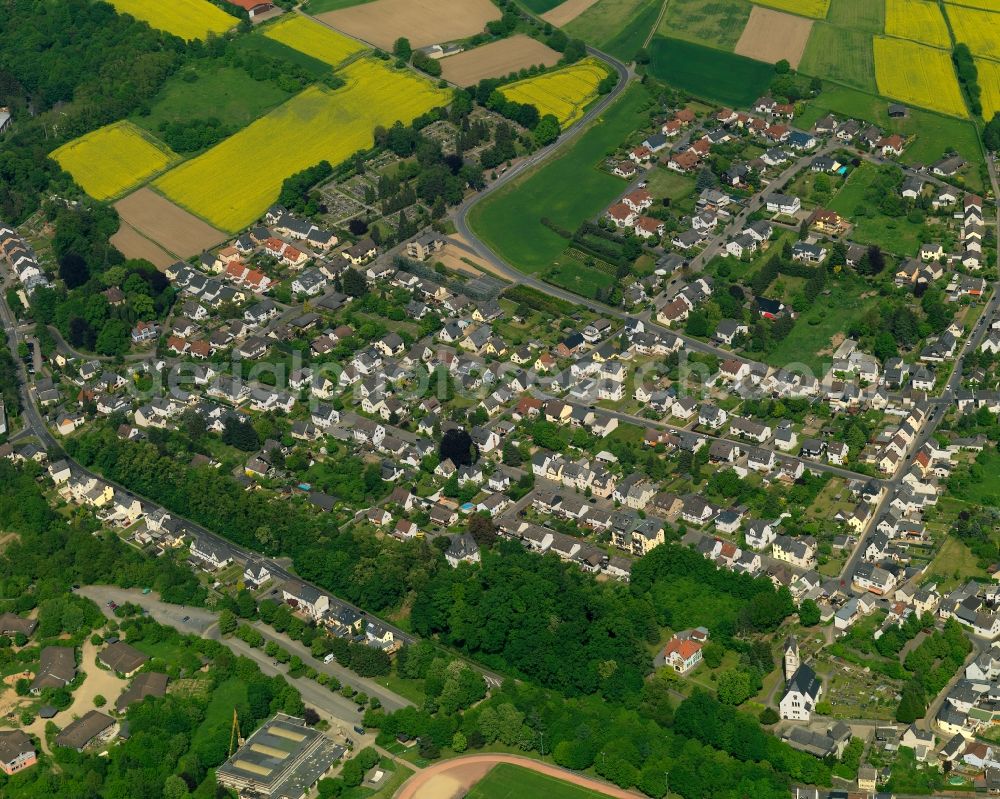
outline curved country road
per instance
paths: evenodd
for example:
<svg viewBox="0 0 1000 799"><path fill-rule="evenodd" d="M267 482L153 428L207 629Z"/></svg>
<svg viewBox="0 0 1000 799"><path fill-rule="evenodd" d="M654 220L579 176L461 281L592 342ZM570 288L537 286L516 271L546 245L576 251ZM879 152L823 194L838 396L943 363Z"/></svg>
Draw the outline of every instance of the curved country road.
<svg viewBox="0 0 1000 799"><path fill-rule="evenodd" d="M440 762L420 770L396 791L393 799L446 799L450 796L462 796L472 783L469 777L475 774L474 780L478 781L494 766L502 763L514 765L588 789L609 797L620 799L636 799L645 795L622 789L600 780L586 777L578 773L525 757L496 753L464 756ZM447 786L453 786L453 791L448 791Z"/></svg>

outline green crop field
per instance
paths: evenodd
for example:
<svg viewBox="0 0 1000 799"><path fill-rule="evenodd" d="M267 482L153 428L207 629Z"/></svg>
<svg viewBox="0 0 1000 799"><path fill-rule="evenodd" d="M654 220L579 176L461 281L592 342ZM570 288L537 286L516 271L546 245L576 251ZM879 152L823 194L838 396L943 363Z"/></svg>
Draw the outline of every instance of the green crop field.
<svg viewBox="0 0 1000 799"><path fill-rule="evenodd" d="M657 31L662 35L709 45L731 51L738 41L749 18L752 8L751 3L745 0L670 0L667 11Z"/></svg>
<svg viewBox="0 0 1000 799"><path fill-rule="evenodd" d="M884 32L885 16L885 2L870 0L832 0L826 22L840 26L873 33L880 33Z"/></svg>
<svg viewBox="0 0 1000 799"><path fill-rule="evenodd" d="M304 8L307 13L315 15L363 4L372 0L308 0Z"/></svg>
<svg viewBox="0 0 1000 799"><path fill-rule="evenodd" d="M758 97L766 93L774 74L773 66L762 62L688 42L656 36L650 46L650 71L653 76L700 97L738 107L748 107Z"/></svg>
<svg viewBox="0 0 1000 799"><path fill-rule="evenodd" d="M567 247L567 241L540 222L545 217L563 229L575 230L581 222L596 215L624 189L620 178L597 169L598 164L630 134L648 121L649 95L643 87L634 84L588 129L559 157L498 191L474 207L470 215L471 229L505 260L525 272L536 273L547 269Z"/></svg>
<svg viewBox="0 0 1000 799"><path fill-rule="evenodd" d="M199 60L168 80L150 105L149 114L135 117L133 122L149 131L156 132L161 122L179 122L216 117L230 124L243 127L292 96L270 81L256 81L242 70L205 60Z"/></svg>
<svg viewBox="0 0 1000 799"><path fill-rule="evenodd" d="M542 14L551 10L561 4L564 0L522 0L523 5L536 14Z"/></svg>
<svg viewBox="0 0 1000 799"><path fill-rule="evenodd" d="M615 281L612 275L593 266L588 265L580 259L579 255L571 252L565 252L556 259L551 268L545 271L542 275L545 280L553 284L588 298L595 298L599 291L606 291L613 285Z"/></svg>
<svg viewBox="0 0 1000 799"><path fill-rule="evenodd" d="M593 45L598 46L615 37L625 27L628 20L633 20L649 0L599 0L562 28L569 36L582 39Z"/></svg>
<svg viewBox="0 0 1000 799"><path fill-rule="evenodd" d="M845 28L817 21L813 28L799 67L803 73L838 81L870 91L876 91L874 60L871 33Z"/></svg>
<svg viewBox="0 0 1000 799"><path fill-rule="evenodd" d="M509 764L498 764L466 794L467 799L521 799L525 797L539 797L544 796L548 799L598 799L607 795L587 789L541 774Z"/></svg>
<svg viewBox="0 0 1000 799"><path fill-rule="evenodd" d="M601 49L626 62L632 61L638 51L644 44L655 25L662 7L661 0L644 0L644 4L635 12L629 23L613 36L604 40Z"/></svg>

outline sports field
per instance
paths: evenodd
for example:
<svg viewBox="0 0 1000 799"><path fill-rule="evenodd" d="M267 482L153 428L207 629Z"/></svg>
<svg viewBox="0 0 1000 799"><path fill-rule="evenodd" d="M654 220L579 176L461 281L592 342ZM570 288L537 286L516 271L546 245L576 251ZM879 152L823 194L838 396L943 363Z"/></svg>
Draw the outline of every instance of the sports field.
<svg viewBox="0 0 1000 799"><path fill-rule="evenodd" d="M233 28L239 23L238 19L205 0L172 0L165 2L146 0L108 0L118 12L130 14L137 19L147 22L151 27L168 32L186 40L203 39L210 33L221 34Z"/></svg>
<svg viewBox="0 0 1000 799"><path fill-rule="evenodd" d="M888 37L876 37L873 41L878 91L884 96L956 116L967 117L966 108L948 52L916 43Z"/></svg>
<svg viewBox="0 0 1000 799"><path fill-rule="evenodd" d="M947 25L937 2L930 0L886 0L885 34L944 48L950 48L951 42Z"/></svg>
<svg viewBox="0 0 1000 799"><path fill-rule="evenodd" d="M466 794L466 799L524 799L528 797L545 797L549 799L606 799L606 795L509 764L498 764Z"/></svg>
<svg viewBox="0 0 1000 799"><path fill-rule="evenodd" d="M130 122L120 121L93 131L62 146L50 154L92 198L106 201L138 185L181 158L165 145Z"/></svg>
<svg viewBox="0 0 1000 799"><path fill-rule="evenodd" d="M670 0L666 13L657 31L661 34L702 44L707 44L727 50L732 50L740 39L754 6L747 0Z"/></svg>
<svg viewBox="0 0 1000 799"><path fill-rule="evenodd" d="M946 9L954 34L956 42L966 43L973 54L1000 59L1000 13L954 5L948 5Z"/></svg>
<svg viewBox="0 0 1000 799"><path fill-rule="evenodd" d="M990 120L996 112L1000 112L1000 62L983 59L976 59L975 63L978 71L978 81L981 88L981 99L984 119Z"/></svg>
<svg viewBox="0 0 1000 799"><path fill-rule="evenodd" d="M598 85L609 74L603 63L593 58L588 58L569 66L504 86L501 90L504 96L513 101L534 105L542 116L552 113L558 120L561 128L565 129L582 117L586 106L597 98Z"/></svg>
<svg viewBox="0 0 1000 799"><path fill-rule="evenodd" d="M648 121L649 94L640 84L633 84L587 130L556 158L492 194L472 209L469 222L476 234L509 263L526 272L535 273L546 270L567 246L567 241L540 222L546 217L562 229L575 230L581 222L596 215L623 190L621 180L597 167L609 151L619 146L622 140Z"/></svg>
<svg viewBox="0 0 1000 799"><path fill-rule="evenodd" d="M799 67L803 73L831 79L872 92L876 91L874 58L871 33L845 28L818 21L814 26Z"/></svg>
<svg viewBox="0 0 1000 799"><path fill-rule="evenodd" d="M264 30L264 35L332 66L337 66L349 57L365 49L363 45L307 17L295 14L286 14Z"/></svg>
<svg viewBox="0 0 1000 799"><path fill-rule="evenodd" d="M341 72L348 85L333 91L321 86L312 86L238 133L158 179L154 186L170 199L224 231L236 231L253 221L274 201L285 178L324 159L335 165L373 144L373 130L377 125L388 126L398 119L406 123L435 106L447 102L448 94L407 70L395 71L372 58L353 62Z"/></svg>
<svg viewBox="0 0 1000 799"><path fill-rule="evenodd" d="M684 41L667 38L657 35L650 45L650 72L656 77L698 97L738 107L747 107L758 97L766 92L774 75L773 66L762 62Z"/></svg>
<svg viewBox="0 0 1000 799"><path fill-rule="evenodd" d="M770 7L784 11L818 19L824 19L827 15L831 0L753 0L756 4Z"/></svg>

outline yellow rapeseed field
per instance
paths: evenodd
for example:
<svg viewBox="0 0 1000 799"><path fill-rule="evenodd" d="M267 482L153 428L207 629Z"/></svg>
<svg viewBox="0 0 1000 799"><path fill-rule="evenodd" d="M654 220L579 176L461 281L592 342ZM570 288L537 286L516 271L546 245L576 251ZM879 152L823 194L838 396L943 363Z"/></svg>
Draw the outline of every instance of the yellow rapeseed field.
<svg viewBox="0 0 1000 799"><path fill-rule="evenodd" d="M1000 12L1000 0L945 0L946 4L951 4L976 8Z"/></svg>
<svg viewBox="0 0 1000 799"><path fill-rule="evenodd" d="M541 115L554 114L564 130L584 115L585 106L596 98L599 84L609 73L602 63L592 58L587 58L575 64L547 73L510 84L501 88L503 95L512 101L535 105Z"/></svg>
<svg viewBox="0 0 1000 799"><path fill-rule="evenodd" d="M984 119L990 120L996 112L1000 112L1000 62L983 59L975 59L976 66L978 71L978 82L981 88L981 100Z"/></svg>
<svg viewBox="0 0 1000 799"><path fill-rule="evenodd" d="M265 29L264 35L335 67L350 56L363 50L364 46L354 40L342 35L314 20L300 15L288 14Z"/></svg>
<svg viewBox="0 0 1000 799"><path fill-rule="evenodd" d="M803 16L819 19L826 19L831 0L752 0L755 4L769 7ZM879 0L866 0L870 2L879 2Z"/></svg>
<svg viewBox="0 0 1000 799"><path fill-rule="evenodd" d="M905 40L876 36L873 41L876 77L879 94L925 108L956 116L967 117L967 112L950 57L948 52Z"/></svg>
<svg viewBox="0 0 1000 799"><path fill-rule="evenodd" d="M152 185L167 197L222 230L237 231L255 220L276 198L284 179L325 159L335 165L373 144L373 131L376 126L389 126L397 120L407 123L435 106L447 104L451 96L408 70L397 71L373 59L362 59L349 65L340 73L348 83L335 91L321 86L311 86L248 127L200 155L165 174Z"/></svg>
<svg viewBox="0 0 1000 799"><path fill-rule="evenodd" d="M894 36L944 48L951 48L950 35L939 5L931 0L886 0L886 10L885 33Z"/></svg>
<svg viewBox="0 0 1000 799"><path fill-rule="evenodd" d="M121 121L95 130L56 149L49 155L65 170L70 173L79 185L93 198L102 201L115 197L140 184L181 158L149 134L127 121Z"/></svg>
<svg viewBox="0 0 1000 799"><path fill-rule="evenodd" d="M206 0L108 0L118 12L129 14L140 20L146 21L151 27L166 31L186 40L205 38L210 33L221 34L236 26L239 20Z"/></svg>
<svg viewBox="0 0 1000 799"><path fill-rule="evenodd" d="M954 34L956 42L967 44L973 54L994 58L1000 58L1000 13L954 5L947 5L947 12Z"/></svg>

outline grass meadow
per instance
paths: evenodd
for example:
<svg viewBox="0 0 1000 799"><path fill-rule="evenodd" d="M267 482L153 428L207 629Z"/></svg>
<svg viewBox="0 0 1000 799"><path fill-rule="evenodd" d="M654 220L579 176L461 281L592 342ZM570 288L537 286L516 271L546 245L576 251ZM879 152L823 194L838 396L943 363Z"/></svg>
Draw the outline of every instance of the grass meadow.
<svg viewBox="0 0 1000 799"><path fill-rule="evenodd" d="M731 52L738 41L749 18L752 8L750 0L670 0L666 13L658 31L665 36L714 46Z"/></svg>
<svg viewBox="0 0 1000 799"><path fill-rule="evenodd" d="M643 87L633 84L604 114L559 156L491 195L472 209L469 222L472 228L488 245L510 264L525 272L538 273L550 267L567 248L567 241L541 222L544 217L563 229L575 230L581 222L595 216L623 190L623 182L618 178L597 168L602 160L633 132L648 120L649 95Z"/></svg>
<svg viewBox="0 0 1000 799"><path fill-rule="evenodd" d="M814 26L799 66L803 73L833 80L868 91L876 91L874 55L872 45L872 37L870 33L821 22L817 22Z"/></svg>

